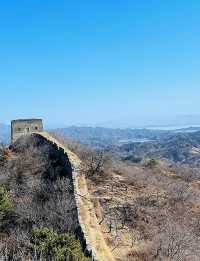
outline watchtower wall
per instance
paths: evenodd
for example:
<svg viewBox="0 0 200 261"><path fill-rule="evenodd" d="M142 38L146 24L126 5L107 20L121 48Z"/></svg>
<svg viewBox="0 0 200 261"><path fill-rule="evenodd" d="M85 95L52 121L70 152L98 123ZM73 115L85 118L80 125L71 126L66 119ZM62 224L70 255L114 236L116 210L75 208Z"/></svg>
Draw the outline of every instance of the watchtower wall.
<svg viewBox="0 0 200 261"><path fill-rule="evenodd" d="M29 134L41 132L43 131L43 124L41 119L20 119L18 120L13 120L11 123L11 142L13 143L19 138L24 135L31 135Z"/></svg>

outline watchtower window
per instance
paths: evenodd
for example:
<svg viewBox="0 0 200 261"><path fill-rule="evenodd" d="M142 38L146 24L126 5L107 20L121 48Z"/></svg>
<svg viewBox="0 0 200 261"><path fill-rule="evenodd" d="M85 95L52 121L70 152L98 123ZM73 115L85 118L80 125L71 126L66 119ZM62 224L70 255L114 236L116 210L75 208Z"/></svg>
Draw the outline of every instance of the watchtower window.
<svg viewBox="0 0 200 261"><path fill-rule="evenodd" d="M31 130L28 128L26 128L27 132L29 132Z"/></svg>
<svg viewBox="0 0 200 261"><path fill-rule="evenodd" d="M38 128L39 127L35 126L35 130L38 130Z"/></svg>

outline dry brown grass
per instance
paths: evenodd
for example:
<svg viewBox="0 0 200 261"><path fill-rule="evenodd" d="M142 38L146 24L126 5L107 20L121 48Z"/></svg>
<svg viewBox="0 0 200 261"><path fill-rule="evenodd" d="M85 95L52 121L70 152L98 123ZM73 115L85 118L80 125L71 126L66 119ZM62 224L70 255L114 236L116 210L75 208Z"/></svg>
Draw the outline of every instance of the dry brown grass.
<svg viewBox="0 0 200 261"><path fill-rule="evenodd" d="M101 229L112 252L116 260L127 261L125 260L137 261L141 260L145 261L158 260L155 258L162 258L170 260L179 260L183 261L190 260L199 260L200 254L197 250L197 246L199 242L198 238L192 232L195 227L194 221L199 216L200 192L198 195L198 189L193 190L193 184L185 181L181 176L181 168L177 170L173 170L165 165L156 167L152 169L147 168L140 165L117 164L107 178L97 183L90 180L88 186L94 205L98 219L101 224ZM126 223L124 227L120 227L120 220L116 228L115 220L112 226L112 231L109 231L109 224L108 207L115 208L128 204L136 208L137 216L130 216L131 221ZM180 255L175 255L173 259L166 252L169 245L166 244L174 238L180 246ZM172 224L177 230L173 236L168 224ZM190 247L186 243L185 235L187 235L187 240L190 240ZM163 242L160 247L160 242ZM157 250L161 248L160 252Z"/></svg>

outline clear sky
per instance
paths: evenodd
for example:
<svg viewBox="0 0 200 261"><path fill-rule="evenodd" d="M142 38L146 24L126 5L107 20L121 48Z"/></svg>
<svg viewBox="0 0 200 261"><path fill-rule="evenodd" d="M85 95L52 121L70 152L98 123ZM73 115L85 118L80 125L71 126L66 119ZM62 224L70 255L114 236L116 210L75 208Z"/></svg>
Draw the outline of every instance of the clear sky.
<svg viewBox="0 0 200 261"><path fill-rule="evenodd" d="M196 0L100 0L42 0L9 0L0 2L0 92L0 122L7 123L14 118L43 117L47 125L61 126L75 124L101 124L109 122L132 122L139 117L162 117L174 115L200 114L200 1Z"/></svg>

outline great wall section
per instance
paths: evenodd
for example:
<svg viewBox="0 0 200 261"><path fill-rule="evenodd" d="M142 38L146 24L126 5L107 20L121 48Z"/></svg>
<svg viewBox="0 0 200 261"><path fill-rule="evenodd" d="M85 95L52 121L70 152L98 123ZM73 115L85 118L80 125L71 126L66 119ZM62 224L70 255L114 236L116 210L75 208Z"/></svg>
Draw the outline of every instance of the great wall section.
<svg viewBox="0 0 200 261"><path fill-rule="evenodd" d="M77 234L86 255L92 258L93 261L113 261L115 260L110 249L107 244L101 231L89 193L87 187L87 183L85 178L80 172L80 166L81 162L77 155L76 155L67 148L56 139L46 132L41 132L33 134L45 139L49 143L55 147L60 151L65 154L68 158L72 166L72 175L74 190L79 226Z"/></svg>

